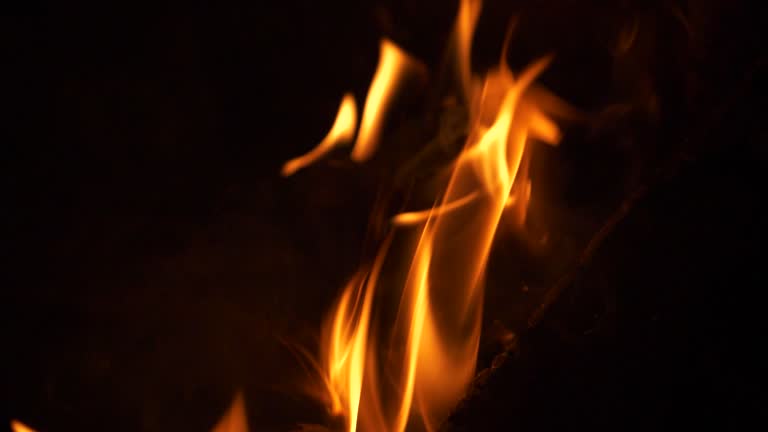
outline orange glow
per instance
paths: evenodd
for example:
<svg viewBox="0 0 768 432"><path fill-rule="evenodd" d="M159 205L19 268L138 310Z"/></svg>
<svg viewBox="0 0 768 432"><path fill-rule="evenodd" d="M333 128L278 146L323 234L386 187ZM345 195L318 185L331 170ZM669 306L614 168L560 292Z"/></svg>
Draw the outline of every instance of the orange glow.
<svg viewBox="0 0 768 432"><path fill-rule="evenodd" d="M551 61L550 56L535 61L515 77L503 60L483 77L472 75L470 61L471 42L481 6L480 0L461 0L454 29L454 46L459 82L468 104L470 130L463 150L452 163L450 176L431 209L403 212L391 218L391 230L370 269L364 267L350 280L326 323L322 345L323 371L330 412L344 417L347 431L374 431L435 430L462 395L474 374L481 331L485 265L500 221L506 217L518 230L523 230L532 188L528 174L531 154L528 144L532 139L556 145L561 133L548 114L563 109L558 100L544 90L530 87ZM388 41L382 41L380 64L370 89L352 159L365 161L375 149L384 113L404 64L404 54ZM377 310L379 300L388 296L399 298L397 313L391 316ZM413 240L408 246L395 248L393 238L405 235ZM506 54L509 37L503 42Z"/></svg>
<svg viewBox="0 0 768 432"><path fill-rule="evenodd" d="M36 432L35 430L27 426L21 422L17 420L12 420L11 423L11 430L14 432Z"/></svg>
<svg viewBox="0 0 768 432"><path fill-rule="evenodd" d="M339 145L347 142L351 142L354 136L357 120L357 110L354 97L350 94L345 94L340 105L335 121L331 129L323 140L313 149L309 152L296 158L292 159L284 164L281 172L283 176L289 176L293 174L297 171L313 163L320 158Z"/></svg>
<svg viewBox="0 0 768 432"><path fill-rule="evenodd" d="M249 432L245 410L245 406L243 397L241 393L237 393L226 413L222 417L211 430L211 432ZM12 432L35 432L37 431L17 420L12 420L10 424Z"/></svg>
<svg viewBox="0 0 768 432"><path fill-rule="evenodd" d="M482 4L481 0L461 0L458 12L454 27L454 36L456 62L456 66L463 93L468 101L471 97L472 90L471 59L471 48L472 40Z"/></svg>
<svg viewBox="0 0 768 432"><path fill-rule="evenodd" d="M398 85L409 74L421 69L421 65L388 39L383 39L380 44L379 62L368 92L356 143L351 154L352 159L359 162L368 160L377 148L383 122L386 111L392 102Z"/></svg>
<svg viewBox="0 0 768 432"><path fill-rule="evenodd" d="M247 420L245 410L245 406L243 397L241 393L237 393L230 406L227 411L213 428L210 432L248 432Z"/></svg>

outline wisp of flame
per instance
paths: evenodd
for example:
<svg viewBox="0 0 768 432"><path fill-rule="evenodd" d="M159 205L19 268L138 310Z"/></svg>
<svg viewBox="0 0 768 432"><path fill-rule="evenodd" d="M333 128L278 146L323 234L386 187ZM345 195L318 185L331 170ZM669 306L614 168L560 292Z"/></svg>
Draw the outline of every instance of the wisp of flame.
<svg viewBox="0 0 768 432"><path fill-rule="evenodd" d="M284 164L281 172L283 176L289 176L293 174L297 171L313 163L325 155L336 147L346 142L350 142L354 136L357 120L357 110L354 97L350 94L345 94L343 98L337 114L336 119L331 129L323 140L313 149L309 152L303 155L290 160Z"/></svg>

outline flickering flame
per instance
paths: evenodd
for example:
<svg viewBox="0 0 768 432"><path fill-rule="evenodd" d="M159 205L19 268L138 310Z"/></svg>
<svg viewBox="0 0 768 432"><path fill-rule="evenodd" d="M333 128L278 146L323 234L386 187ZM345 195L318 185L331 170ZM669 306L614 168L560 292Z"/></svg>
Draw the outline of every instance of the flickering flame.
<svg viewBox="0 0 768 432"><path fill-rule="evenodd" d="M458 72L459 78L465 98L469 101L472 92L471 57L471 47L472 39L480 12L482 4L481 0L465 0L460 3L458 12L454 27L453 42L455 45L456 65Z"/></svg>
<svg viewBox="0 0 768 432"><path fill-rule="evenodd" d="M560 139L559 129L547 115L561 108L556 98L542 90L530 88L534 80L548 65L552 58L540 58L515 77L504 63L509 37L505 41L501 63L482 77L472 76L470 64L471 42L481 5L479 0L462 0L453 33L459 83L469 105L470 131L464 148L453 163L450 178L432 208L401 213L392 217L392 229L369 270L364 266L346 286L326 324L323 342L324 377L331 413L344 416L347 431L401 431L412 427L434 430L460 398L474 373L481 326L484 272L495 233L505 214L514 226L522 230L532 189L528 173L531 154L528 144L531 138L555 145ZM383 41L379 68L370 89L352 158L361 162L375 152L385 111L404 69L404 54L391 42ZM398 233L411 232L416 240L405 252L403 264L387 270L387 278L382 278L382 266L394 252L391 241ZM394 321L379 322L386 314L375 315L375 300L393 293L401 297ZM386 329L389 338L376 337L373 329Z"/></svg>
<svg viewBox="0 0 768 432"><path fill-rule="evenodd" d="M326 335L324 346L326 350L325 360L326 382L331 398L331 413L345 415L347 422L347 430L352 432L356 430L368 345L368 336L372 303L378 277L381 269L382 259L378 259L369 273L362 270L348 283L335 310L331 326ZM384 246L379 256L384 257L386 249Z"/></svg>
<svg viewBox="0 0 768 432"><path fill-rule="evenodd" d="M336 119L331 129L323 140L313 149L309 152L303 155L290 160L284 164L281 172L283 176L289 176L293 174L297 171L313 163L341 144L352 141L357 123L357 110L354 97L349 93L344 95L337 114Z"/></svg>
<svg viewBox="0 0 768 432"><path fill-rule="evenodd" d="M379 61L366 98L362 119L356 140L351 153L351 158L360 163L370 158L377 148L382 125L386 113L393 100L399 85L409 76L421 73L424 68L422 64L410 56L389 40L383 38L380 43ZM286 162L280 171L283 176L289 176L314 163L336 147L352 141L357 127L357 109L354 97L347 92L343 98L334 123L327 135L316 147L307 153Z"/></svg>
<svg viewBox="0 0 768 432"><path fill-rule="evenodd" d="M237 393L228 409L213 428L210 432L248 432L247 420L245 410L245 405L242 393Z"/></svg>
<svg viewBox="0 0 768 432"><path fill-rule="evenodd" d="M12 420L11 423L11 430L14 432L36 432L35 430L27 426L21 422L17 420Z"/></svg>
<svg viewBox="0 0 768 432"><path fill-rule="evenodd" d="M399 83L403 81L406 76L420 69L421 65L389 40L383 39L380 44L379 62L368 92L356 143L350 157L356 161L361 162L370 158L377 148L383 121L387 110L391 104Z"/></svg>

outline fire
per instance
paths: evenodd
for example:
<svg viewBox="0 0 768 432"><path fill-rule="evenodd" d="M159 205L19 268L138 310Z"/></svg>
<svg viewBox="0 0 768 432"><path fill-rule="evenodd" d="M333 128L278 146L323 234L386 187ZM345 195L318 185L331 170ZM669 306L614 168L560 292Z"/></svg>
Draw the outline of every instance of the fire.
<svg viewBox="0 0 768 432"><path fill-rule="evenodd" d="M471 60L471 44L474 31L479 16L482 3L480 0L465 0L460 2L459 9L454 27L453 42L455 44L456 66L464 95L467 100L470 100L472 92L472 80L470 58Z"/></svg>
<svg viewBox="0 0 768 432"><path fill-rule="evenodd" d="M324 325L319 363L329 412L344 418L346 431L402 431L412 428L434 431L462 395L474 374L482 321L485 268L498 225L505 216L517 228L523 230L532 187L528 174L531 152L528 143L533 139L554 145L558 143L561 132L549 116L562 108L556 97L531 85L551 61L550 56L534 61L516 77L505 64L509 35L505 41L500 64L482 76L473 74L470 63L472 39L481 9L481 0L462 0L456 17L452 42L460 90L468 107L470 130L463 149L452 163L450 176L431 208L400 213L391 218L391 228L372 264L361 267L345 287ZM379 62L370 86L358 130L357 107L354 96L345 93L330 131L313 150L284 164L281 175L288 176L312 164L337 147L355 141L350 158L361 163L371 158L377 149L386 115L404 79L422 72L424 66L386 38L380 44ZM239 392L212 432L239 432L248 430L243 399ZM380 298L399 296L398 308L392 316L380 312ZM34 432L16 419L10 423L13 432ZM396 247L397 239L405 236L413 240L405 247Z"/></svg>
<svg viewBox="0 0 768 432"><path fill-rule="evenodd" d="M423 67L419 62L411 57L389 40L383 39L380 44L379 62L367 96L358 135L351 154L352 159L359 161L367 160L376 150L384 116L393 99L397 86L408 76L420 73ZM343 98L333 125L327 135L314 149L303 155L290 160L283 165L281 172L282 176L289 176L317 161L338 146L351 142L354 137L357 126L357 107L353 94L346 93Z"/></svg>
<svg viewBox="0 0 768 432"><path fill-rule="evenodd" d="M11 430L14 432L36 432L35 430L29 427L23 423L17 420L12 420L11 423Z"/></svg>
<svg viewBox="0 0 768 432"><path fill-rule="evenodd" d="M245 405L242 393L237 392L230 406L225 414L220 419L210 432L248 432L247 420L245 412Z"/></svg>
<svg viewBox="0 0 768 432"><path fill-rule="evenodd" d="M367 96L359 132L351 156L353 160L360 162L369 159L376 150L385 113L392 101L399 83L403 81L407 76L420 72L422 65L403 51L389 40L383 39L380 44L379 62Z"/></svg>
<svg viewBox="0 0 768 432"><path fill-rule="evenodd" d="M325 356L326 384L331 397L331 412L338 415L344 414L347 421L347 429L351 432L356 430L365 370L371 311L376 282L383 262L379 259L369 273L363 270L350 281L343 293L336 309L331 328L327 331L325 348L327 351Z"/></svg>
<svg viewBox="0 0 768 432"><path fill-rule="evenodd" d="M523 229L531 191L528 169L531 154L528 145L531 138L555 145L560 139L559 129L547 115L557 109L556 99L542 90L531 87L535 79L551 62L549 57L536 60L516 77L507 67L505 61L509 38L505 42L501 63L482 77L472 75L470 61L471 42L481 7L480 0L462 0L455 23L453 46L461 89L469 106L470 130L464 149L453 162L451 175L436 205L430 209L402 213L392 217L392 228L372 266L360 270L344 289L326 324L323 342L324 378L331 413L344 416L347 431L402 431L410 427L434 430L461 396L474 373L481 328L484 271L497 228L505 213L516 228ZM375 152L386 106L393 97L396 85L414 62L392 43L384 40L381 45L380 63L368 94L358 137L351 158L363 162ZM396 276L402 275L400 284L381 277L383 263L393 254L392 239L403 232L410 233L416 238L406 252L405 264L386 272ZM374 317L374 303L381 293L400 293L400 305L393 322L378 322ZM374 337L376 328L386 328L390 338Z"/></svg>
<svg viewBox="0 0 768 432"><path fill-rule="evenodd" d="M346 142L350 142L354 136L357 120L356 104L354 98L351 94L345 94L343 98L337 114L336 119L331 129L323 140L311 151L299 157L292 159L284 164L281 172L283 176L288 176L293 174L297 171L311 164L338 146Z"/></svg>

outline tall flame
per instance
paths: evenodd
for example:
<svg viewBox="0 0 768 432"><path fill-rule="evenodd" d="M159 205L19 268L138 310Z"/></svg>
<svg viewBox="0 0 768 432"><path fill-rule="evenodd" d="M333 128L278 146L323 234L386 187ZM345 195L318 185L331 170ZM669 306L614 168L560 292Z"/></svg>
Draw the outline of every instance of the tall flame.
<svg viewBox="0 0 768 432"><path fill-rule="evenodd" d="M366 359L372 303L376 285L387 248L383 247L370 273L362 270L349 282L340 299L325 338L325 370L327 374L326 381L331 398L331 412L335 414L345 414L347 422L347 430L352 432L356 430Z"/></svg>
<svg viewBox="0 0 768 432"><path fill-rule="evenodd" d="M402 431L410 427L434 430L461 396L474 373L481 329L484 272L497 227L505 213L515 227L522 229L531 192L528 166L531 154L527 144L531 138L557 145L561 133L546 113L555 108L552 95L529 91L532 83L551 61L548 57L535 61L515 77L505 64L507 37L501 63L481 78L471 74L470 61L471 42L481 5L480 0L462 0L454 28L454 46L460 83L469 105L470 132L463 150L453 163L451 175L436 205L429 209L401 213L392 219L393 227L370 270L362 268L345 288L327 323L323 342L325 382L329 395L331 413L345 416L347 431ZM366 160L375 149L385 108L393 96L399 69L393 67L401 51L390 42L383 42L380 64L370 89L352 158L358 161ZM392 239L397 232L410 232L416 240L406 252L404 264L387 270L388 278L382 278L382 267L391 253ZM374 301L382 293L401 293L399 308L393 322L374 321ZM373 328L386 328L391 337L389 341L374 337Z"/></svg>
<svg viewBox="0 0 768 432"><path fill-rule="evenodd" d="M453 43L455 44L456 66L463 92L466 99L470 100L472 92L471 57L471 49L472 39L480 12L482 4L481 0L464 0L460 2L458 14L455 21L453 33Z"/></svg>

